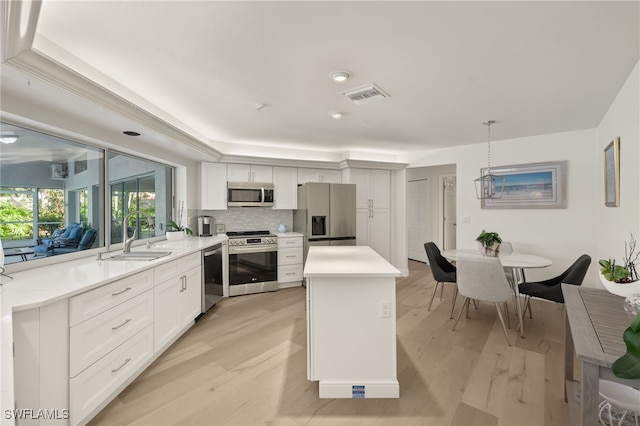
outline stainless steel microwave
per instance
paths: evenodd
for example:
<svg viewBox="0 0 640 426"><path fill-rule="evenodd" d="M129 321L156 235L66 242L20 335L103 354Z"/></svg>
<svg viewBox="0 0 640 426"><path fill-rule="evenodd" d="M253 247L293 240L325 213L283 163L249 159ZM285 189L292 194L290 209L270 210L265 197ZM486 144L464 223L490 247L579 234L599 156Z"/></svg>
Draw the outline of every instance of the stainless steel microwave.
<svg viewBox="0 0 640 426"><path fill-rule="evenodd" d="M266 207L273 206L274 200L274 185L271 183L249 182L228 182L227 205L230 207Z"/></svg>

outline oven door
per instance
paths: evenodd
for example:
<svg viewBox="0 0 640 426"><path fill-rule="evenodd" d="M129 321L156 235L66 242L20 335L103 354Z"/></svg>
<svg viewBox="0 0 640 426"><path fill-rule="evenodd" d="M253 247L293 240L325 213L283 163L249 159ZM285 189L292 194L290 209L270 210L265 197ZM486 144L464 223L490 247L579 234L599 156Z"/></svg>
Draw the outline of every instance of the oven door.
<svg viewBox="0 0 640 426"><path fill-rule="evenodd" d="M268 248L260 247L243 247L234 247L229 249L229 286L262 282L268 282L277 281L277 247Z"/></svg>

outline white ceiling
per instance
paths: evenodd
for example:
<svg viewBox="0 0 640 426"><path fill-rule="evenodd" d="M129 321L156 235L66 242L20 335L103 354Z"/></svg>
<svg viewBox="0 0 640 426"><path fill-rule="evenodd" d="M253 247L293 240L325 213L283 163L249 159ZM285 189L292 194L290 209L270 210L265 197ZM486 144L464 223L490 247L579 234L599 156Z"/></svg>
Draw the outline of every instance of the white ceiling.
<svg viewBox="0 0 640 426"><path fill-rule="evenodd" d="M290 151L312 160L316 152L351 153L352 157L383 154L393 161L410 161L430 149L486 142L486 130L482 123L489 119L498 121L492 128L493 139L506 139L596 127L640 57L640 10L638 2L586 1L483 2L381 1L258 2L228 1L43 1L33 49L78 72L227 155L257 155ZM381 101L359 107L340 94L344 91L373 82L391 96ZM334 69L348 69L353 77L340 85L329 80L328 73ZM328 116L329 110L345 113L339 121ZM256 103L267 105L256 110Z"/></svg>

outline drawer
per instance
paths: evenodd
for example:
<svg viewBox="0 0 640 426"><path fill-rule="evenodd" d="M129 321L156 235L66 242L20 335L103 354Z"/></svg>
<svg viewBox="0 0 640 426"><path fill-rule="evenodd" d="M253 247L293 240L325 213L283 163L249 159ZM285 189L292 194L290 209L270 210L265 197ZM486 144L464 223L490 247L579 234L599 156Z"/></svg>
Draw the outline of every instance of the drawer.
<svg viewBox="0 0 640 426"><path fill-rule="evenodd" d="M279 237L278 240L278 249L287 248L301 247L303 246L303 242L302 237L297 237L287 238Z"/></svg>
<svg viewBox="0 0 640 426"><path fill-rule="evenodd" d="M150 324L141 331L77 376L70 379L70 406L71 424L77 424L83 422L90 413L104 402L116 396L115 392L120 391L119 387L133 378L136 372L150 360L153 354L153 326Z"/></svg>
<svg viewBox="0 0 640 426"><path fill-rule="evenodd" d="M303 268L301 263L296 265L278 266L278 283L281 283L297 281L302 281L303 277Z"/></svg>
<svg viewBox="0 0 640 426"><path fill-rule="evenodd" d="M154 270L156 284L184 274L188 270L194 267L201 265L202 256L201 252L197 252L158 266Z"/></svg>
<svg viewBox="0 0 640 426"><path fill-rule="evenodd" d="M75 376L148 325L153 323L153 291L148 291L125 302L70 329L70 377Z"/></svg>
<svg viewBox="0 0 640 426"><path fill-rule="evenodd" d="M303 252L301 248L289 248L285 249L278 249L278 265L282 265L301 264L303 263Z"/></svg>
<svg viewBox="0 0 640 426"><path fill-rule="evenodd" d="M149 270L125 278L70 298L69 308L70 326L74 326L146 291L152 288L153 284L153 272Z"/></svg>

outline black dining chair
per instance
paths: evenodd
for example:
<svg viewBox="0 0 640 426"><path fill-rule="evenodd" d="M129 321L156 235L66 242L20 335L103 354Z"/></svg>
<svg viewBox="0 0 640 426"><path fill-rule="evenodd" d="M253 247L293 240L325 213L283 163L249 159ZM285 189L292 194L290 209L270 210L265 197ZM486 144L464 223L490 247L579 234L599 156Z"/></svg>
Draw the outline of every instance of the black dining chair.
<svg viewBox="0 0 640 426"><path fill-rule="evenodd" d="M458 291L456 283L456 267L450 263L447 259L442 256L440 251L436 244L432 242L426 242L424 246L427 256L433 277L436 282L428 307L428 312L430 310L439 285L441 286L441 294L440 298L442 299L442 294L444 283L454 283L453 297L450 317L452 320Z"/></svg>
<svg viewBox="0 0 640 426"><path fill-rule="evenodd" d="M528 308L530 319L532 316L530 301L531 297L544 299L558 303L564 303L564 298L562 293L561 284L564 283L576 285L581 285L591 262L591 256L583 254L565 271L558 276L547 280L536 282L524 282L518 285L519 293L525 295L525 302L523 310L523 316Z"/></svg>

